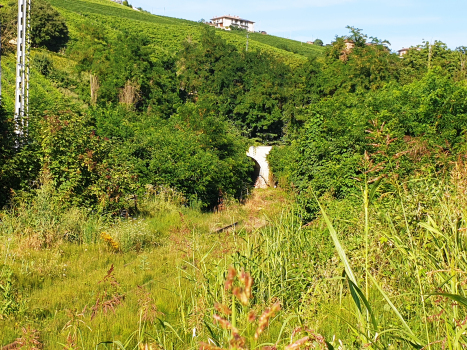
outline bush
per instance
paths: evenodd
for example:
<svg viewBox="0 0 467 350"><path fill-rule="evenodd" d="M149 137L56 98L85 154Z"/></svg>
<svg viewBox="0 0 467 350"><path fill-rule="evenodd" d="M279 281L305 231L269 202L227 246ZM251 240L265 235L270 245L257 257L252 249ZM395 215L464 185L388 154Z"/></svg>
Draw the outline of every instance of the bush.
<svg viewBox="0 0 467 350"><path fill-rule="evenodd" d="M319 46L323 46L323 41L321 39L317 39L312 43L315 45Z"/></svg>
<svg viewBox="0 0 467 350"><path fill-rule="evenodd" d="M314 197L305 195L310 187L319 195L329 193L338 198L344 198L358 191L357 180L363 181L366 176L369 180L385 177L402 179L422 171L426 174L440 173L463 147L465 140L464 134L467 129L467 90L464 84L456 83L439 70L432 70L422 80L403 86L392 83L379 91L362 95L356 94L337 95L332 98L324 100L310 107L308 119L296 144L297 156L296 167L292 173L292 181L298 188L309 211L317 210Z"/></svg>
<svg viewBox="0 0 467 350"><path fill-rule="evenodd" d="M290 185L294 185L291 183L293 176L294 166L298 155L297 150L294 144L287 146L277 146L273 147L267 158L270 167L273 174L274 180L281 188L286 188Z"/></svg>
<svg viewBox="0 0 467 350"><path fill-rule="evenodd" d="M33 0L31 7L31 11L33 14L31 22L31 35L32 45L35 47L44 47L51 51L58 51L65 46L69 39L69 35L68 28L64 19L59 12L53 9L51 5L43 0Z"/></svg>
<svg viewBox="0 0 467 350"><path fill-rule="evenodd" d="M211 207L217 204L220 193L231 196L239 196L242 190L250 180L249 176L252 164L246 155L247 145L246 139L239 136L233 129L230 123L202 106L189 104L179 109L179 114L166 121L154 118L139 126L135 136L136 143L130 146L133 150L132 155L136 160L140 181L145 184L164 185L171 187L182 193L191 201L201 201L205 207Z"/></svg>
<svg viewBox="0 0 467 350"><path fill-rule="evenodd" d="M33 47L44 47L51 51L57 52L66 45L69 39L69 32L64 18L59 12L52 8L50 4L43 0L33 0L31 6L31 37L31 43ZM17 2L10 2L2 11L0 17L2 24L2 46L6 52L15 50L15 46L9 43L11 39L16 39L17 33L17 15L18 11Z"/></svg>

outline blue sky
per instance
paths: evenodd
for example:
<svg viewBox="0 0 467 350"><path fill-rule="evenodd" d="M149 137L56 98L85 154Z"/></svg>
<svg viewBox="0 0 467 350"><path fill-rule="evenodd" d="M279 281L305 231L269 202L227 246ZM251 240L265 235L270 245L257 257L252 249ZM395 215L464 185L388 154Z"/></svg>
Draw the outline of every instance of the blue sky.
<svg viewBox="0 0 467 350"><path fill-rule="evenodd" d="M156 14L192 20L209 19L217 15L229 14L255 21L255 30L264 30L271 34L301 41L306 41L320 38L326 43L331 42L336 35L345 35L349 32L344 28L348 25L363 29L366 34L390 41L392 50L419 44L424 40L432 41L437 40L444 41L451 49L462 45L467 46L467 0L326 0L264 0L252 1L240 0L234 1L216 0L161 0L157 1L145 0L129 0L133 6L142 8Z"/></svg>

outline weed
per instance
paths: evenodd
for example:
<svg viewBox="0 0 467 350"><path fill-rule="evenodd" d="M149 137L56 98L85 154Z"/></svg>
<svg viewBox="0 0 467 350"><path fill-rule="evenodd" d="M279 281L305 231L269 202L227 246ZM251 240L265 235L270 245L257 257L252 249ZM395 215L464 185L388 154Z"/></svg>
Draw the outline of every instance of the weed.
<svg viewBox="0 0 467 350"><path fill-rule="evenodd" d="M86 306L81 312L80 312L75 309L74 311L67 310L67 314L69 321L65 325L62 330L62 332L67 331L66 341L65 348L68 350L76 350L80 349L77 342L81 339L82 344L81 349L84 349L83 341L82 336L81 329L83 328L87 329L91 332L91 328L86 324L84 320L86 311Z"/></svg>
<svg viewBox="0 0 467 350"><path fill-rule="evenodd" d="M42 349L42 344L40 340L40 338L39 331L29 326L25 326L27 327L22 327L22 337L19 338L15 340L16 345L15 349L28 350L38 350Z"/></svg>
<svg viewBox="0 0 467 350"><path fill-rule="evenodd" d="M156 321L157 317L161 316L164 314L159 311L157 307L154 299L151 295L151 293L141 286L138 286L137 295L138 299L139 311L140 318L142 322L152 322Z"/></svg>
<svg viewBox="0 0 467 350"><path fill-rule="evenodd" d="M3 265L0 272L0 320L11 317L18 317L23 316L27 309L27 302L21 299L18 289L14 282L14 278L12 269L8 265Z"/></svg>
<svg viewBox="0 0 467 350"><path fill-rule="evenodd" d="M230 309L227 305L216 303L215 308L219 313L212 316L214 320L226 333L227 339L223 340L218 340L218 343L224 344L228 344L228 349L235 349L240 350L255 349L262 345L257 345L259 338L268 327L270 322L281 309L280 304L277 302L263 311L260 317L256 317L256 309L248 308L250 300L252 297L253 279L250 274L243 271L239 273L232 267L230 267L225 282L225 291L231 291L232 295ZM328 348L324 337L308 329L297 328L292 333L291 338L292 342L288 345L283 349L289 350L320 347L324 349ZM225 350L226 349L210 343L200 342L200 350ZM235 299L237 299L241 305L250 310L242 310L246 318L239 318ZM278 339L275 343L268 346L267 349L277 349L281 340L281 333ZM294 335L307 332L309 335L293 342ZM256 321L256 327L253 334L249 333L248 330ZM241 328L236 325L242 320ZM287 322L282 325L286 326Z"/></svg>
<svg viewBox="0 0 467 350"><path fill-rule="evenodd" d="M115 241L112 237L112 236L105 232L102 232L101 235L102 238L114 252L118 252L120 251L120 247L117 241Z"/></svg>
<svg viewBox="0 0 467 350"><path fill-rule="evenodd" d="M114 273L114 267L113 263L106 275L98 284L102 283L104 286L104 290L97 296L95 304L92 309L91 320L96 316L99 310L100 310L105 314L107 314L109 310L115 312L116 307L120 305L125 299L125 294L121 292L120 285L116 279Z"/></svg>

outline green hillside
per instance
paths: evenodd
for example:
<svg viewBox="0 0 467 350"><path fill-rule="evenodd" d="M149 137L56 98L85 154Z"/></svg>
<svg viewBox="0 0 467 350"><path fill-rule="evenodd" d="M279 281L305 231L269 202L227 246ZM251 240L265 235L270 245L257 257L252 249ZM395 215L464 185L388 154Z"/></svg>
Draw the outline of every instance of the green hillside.
<svg viewBox="0 0 467 350"><path fill-rule="evenodd" d="M120 31L125 30L131 33L146 33L151 39L154 47L159 52L175 53L180 49L183 41L189 37L191 40L198 41L204 24L186 20L154 15L144 12L140 12L124 6L105 0L77 0L73 1L63 0L48 0L66 19L72 35L78 35L80 26L84 23L89 23L89 20L112 31ZM272 36L266 36L256 33L252 33L249 42L249 49L254 50L259 49L281 58L290 65L295 66L304 61L305 57L323 51L318 47L307 47L296 41ZM224 39L240 48L244 48L246 44L245 34L237 32L230 32L219 30L218 34Z"/></svg>
<svg viewBox="0 0 467 350"><path fill-rule="evenodd" d="M249 37L251 41L259 42L283 50L295 53L300 55L307 56L315 55L323 53L324 47L313 45L307 44L299 41L293 40L271 35L258 33L249 33ZM244 36L246 36L246 33L239 32ZM233 33L239 33L238 31Z"/></svg>

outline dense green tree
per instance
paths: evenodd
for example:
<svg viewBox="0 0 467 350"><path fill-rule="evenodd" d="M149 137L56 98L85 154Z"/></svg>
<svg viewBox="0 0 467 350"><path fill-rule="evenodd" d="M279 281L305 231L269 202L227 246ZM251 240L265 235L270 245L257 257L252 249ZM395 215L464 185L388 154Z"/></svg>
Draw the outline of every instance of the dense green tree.
<svg viewBox="0 0 467 350"><path fill-rule="evenodd" d="M141 161L146 162L145 173L147 183L161 183L175 188L191 198L199 200L206 205L212 206L216 204L220 193L238 196L246 184L252 165L245 154L246 145L245 141L229 131L229 124L214 115L208 115L201 116L202 111L195 112L196 120L190 119L198 124L195 128L187 124L186 113L193 113L192 108L171 120L164 126L157 129L147 128L139 133L138 137L142 142L137 151L141 155L141 148L144 144L146 151L150 150L146 157L141 157Z"/></svg>
<svg viewBox="0 0 467 350"><path fill-rule="evenodd" d="M66 45L69 39L69 33L65 20L61 14L57 11L47 2L43 0L33 0L31 6L31 11L33 14L31 17L31 41L33 47L46 48L51 51L58 51ZM0 17L2 24L2 47L6 52L15 50L15 46L9 41L16 39L17 33L17 20L18 8L17 2L13 1L8 3L0 13Z"/></svg>
<svg viewBox="0 0 467 350"><path fill-rule="evenodd" d="M79 74L93 75L96 79L96 102L101 105L105 105L109 103L126 103L140 110L150 108L153 113L158 113L163 117L168 117L175 112L180 103L176 67L176 63L173 57L161 55L157 60L151 57L150 39L143 35L136 35L125 32L121 33L115 38L101 31L96 27L91 25L82 27L79 40L72 45L69 50L69 55L77 61L76 69ZM91 93L88 80L84 80L79 88L82 98L91 102Z"/></svg>
<svg viewBox="0 0 467 350"><path fill-rule="evenodd" d="M59 12L52 8L52 7L48 2L41 0L33 0L31 7L31 11L34 15L31 18L31 35L32 45L35 47L44 47L51 51L57 51L65 46L69 39L68 28L63 17Z"/></svg>
<svg viewBox="0 0 467 350"><path fill-rule="evenodd" d="M315 45L319 46L323 46L323 41L320 39L315 39L313 43Z"/></svg>
<svg viewBox="0 0 467 350"><path fill-rule="evenodd" d="M283 134L287 119L285 111L293 92L293 88L295 81L290 67L267 54L258 51L240 52L232 45L228 44L211 29L207 28L203 34L200 43L185 42L184 47L180 54L179 64L181 91L185 100L193 102L204 101L209 104L215 105L219 114L228 118L250 138L259 138L266 142L280 138Z"/></svg>
<svg viewBox="0 0 467 350"><path fill-rule="evenodd" d="M387 82L399 80L401 63L397 55L390 52L386 46L386 42L362 34L360 29L349 27L350 35L345 37L337 37L330 47L326 48L324 59L310 59L301 72L305 77L305 84L307 89L301 92L305 95L322 98L336 94L361 93L371 90L376 90L384 86ZM354 46L349 49L346 45L346 41L352 42Z"/></svg>
<svg viewBox="0 0 467 350"><path fill-rule="evenodd" d="M389 84L378 91L371 91L366 94L339 94L309 106L308 117L300 136L290 147L289 157L282 158L280 153L272 157L274 165L282 176L289 177L291 181L302 194L301 198L311 212L316 210L315 199L307 190L312 189L318 194L329 193L338 198L346 197L358 190L356 179L387 177L405 178L422 169L426 173L439 171L449 165L449 161L456 157L457 153L465 149L465 133L467 129L467 90L464 84L455 82L440 69L433 69L420 80L404 86L395 83ZM296 166L292 169L283 164L295 155L293 162ZM364 152L368 153L370 165L365 165Z"/></svg>
<svg viewBox="0 0 467 350"><path fill-rule="evenodd" d="M461 48L454 50L450 50L445 43L436 40L434 43L426 42L419 46L411 48L403 57L401 60L402 65L401 74L404 83L409 83L415 79L419 79L428 71L436 67L442 67L444 74L448 75L457 79L464 79L467 68L465 64L466 60L465 51Z"/></svg>

